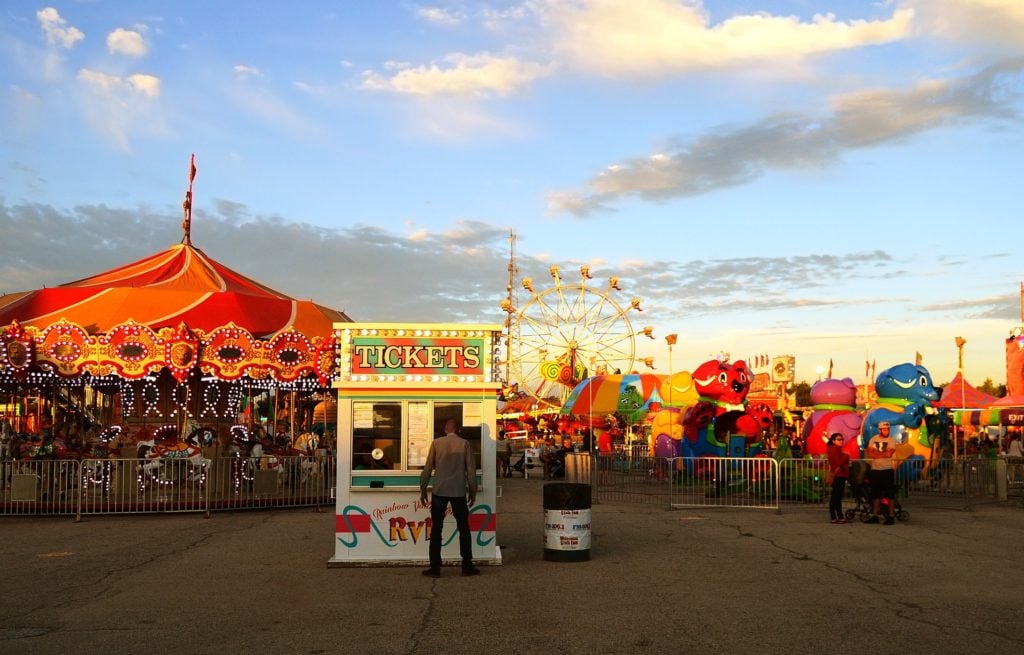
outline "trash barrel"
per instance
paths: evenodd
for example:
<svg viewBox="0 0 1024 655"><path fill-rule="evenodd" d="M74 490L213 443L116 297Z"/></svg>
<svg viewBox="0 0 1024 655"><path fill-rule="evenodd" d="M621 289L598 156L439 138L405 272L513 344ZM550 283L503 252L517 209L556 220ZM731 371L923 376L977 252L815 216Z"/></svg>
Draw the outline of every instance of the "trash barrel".
<svg viewBox="0 0 1024 655"><path fill-rule="evenodd" d="M544 559L548 561L569 562L587 561L590 557L591 533L591 487L588 483L546 483L543 488L543 498L545 529Z"/></svg>

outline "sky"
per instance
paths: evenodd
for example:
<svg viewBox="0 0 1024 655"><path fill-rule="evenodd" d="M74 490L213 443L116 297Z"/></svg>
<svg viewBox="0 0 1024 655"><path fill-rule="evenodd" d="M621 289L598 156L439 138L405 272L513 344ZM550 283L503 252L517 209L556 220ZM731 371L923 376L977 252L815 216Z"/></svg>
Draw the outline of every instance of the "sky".
<svg viewBox="0 0 1024 655"><path fill-rule="evenodd" d="M207 255L282 292L342 310L357 321L502 323L512 239L519 276L532 278L539 292L554 285L548 267L558 264L568 285L586 264L603 294L610 276L619 277L618 303L642 302L624 314L634 329L652 325L654 338L637 338L637 358L652 358L655 373L670 372L666 335L677 334L670 368L691 370L712 357L796 356L796 380L813 381L831 364L834 376L864 381L867 360L881 369L920 357L938 385L958 371L956 337L963 337L966 379L1005 383L1004 340L1021 321L1022 248L1014 241L1024 199L1024 0L533 0L506 2L204 2L71 0L51 3L7 0L0 16L0 294L59 285L146 257L179 243L190 156L196 157L191 241ZM517 284L516 307L525 306L530 295Z"/></svg>

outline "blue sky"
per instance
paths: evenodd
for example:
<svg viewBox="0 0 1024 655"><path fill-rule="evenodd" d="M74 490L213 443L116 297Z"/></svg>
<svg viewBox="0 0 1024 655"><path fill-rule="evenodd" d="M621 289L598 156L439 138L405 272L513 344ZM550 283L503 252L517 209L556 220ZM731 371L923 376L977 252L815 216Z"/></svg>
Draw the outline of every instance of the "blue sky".
<svg viewBox="0 0 1024 655"><path fill-rule="evenodd" d="M669 370L664 334L679 334L672 367L692 369L712 356L796 355L798 379L814 381L819 365L862 382L866 359L883 368L921 356L939 384L956 374L955 336L964 336L967 379L1005 381L1004 339L1021 321L1021 248L1016 242L1024 190L1024 2L1016 0L767 1L601 0L501 2L263 2L238 3L69 1L49 4L13 0L0 13L0 293L64 283L143 257L178 242L189 155L197 158L192 241L210 256L283 292L344 310L356 320L502 322L511 230L521 273L546 286L551 263L571 272L588 263L597 279L620 276L624 303L638 295L644 313L629 312L633 326L654 325L656 339L638 341L638 355L653 357L657 373Z"/></svg>

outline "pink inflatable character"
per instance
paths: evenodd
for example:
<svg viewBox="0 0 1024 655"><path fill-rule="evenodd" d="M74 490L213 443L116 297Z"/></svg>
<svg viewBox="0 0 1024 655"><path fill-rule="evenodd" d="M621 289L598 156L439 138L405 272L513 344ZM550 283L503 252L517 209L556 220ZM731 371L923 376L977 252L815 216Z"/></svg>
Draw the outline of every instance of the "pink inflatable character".
<svg viewBox="0 0 1024 655"><path fill-rule="evenodd" d="M850 455L851 459L860 459L861 453L857 438L860 431L862 416L856 412L856 399L857 389L851 378L821 380L814 384L810 392L813 411L810 417L804 424L802 435L805 446L805 454L815 457L825 457L827 453L826 444L829 436L834 433L841 433L844 437L843 451Z"/></svg>

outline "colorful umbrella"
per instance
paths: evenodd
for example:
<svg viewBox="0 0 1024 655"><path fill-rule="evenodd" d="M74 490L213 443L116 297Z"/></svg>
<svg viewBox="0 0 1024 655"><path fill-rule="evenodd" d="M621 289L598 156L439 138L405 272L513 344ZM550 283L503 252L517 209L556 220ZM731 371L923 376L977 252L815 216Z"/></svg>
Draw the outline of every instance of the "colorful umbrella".
<svg viewBox="0 0 1024 655"><path fill-rule="evenodd" d="M588 378L577 384L560 410L560 414L595 415L616 413L631 414L648 409L651 402L661 402L659 389L666 376L651 374L610 374Z"/></svg>

